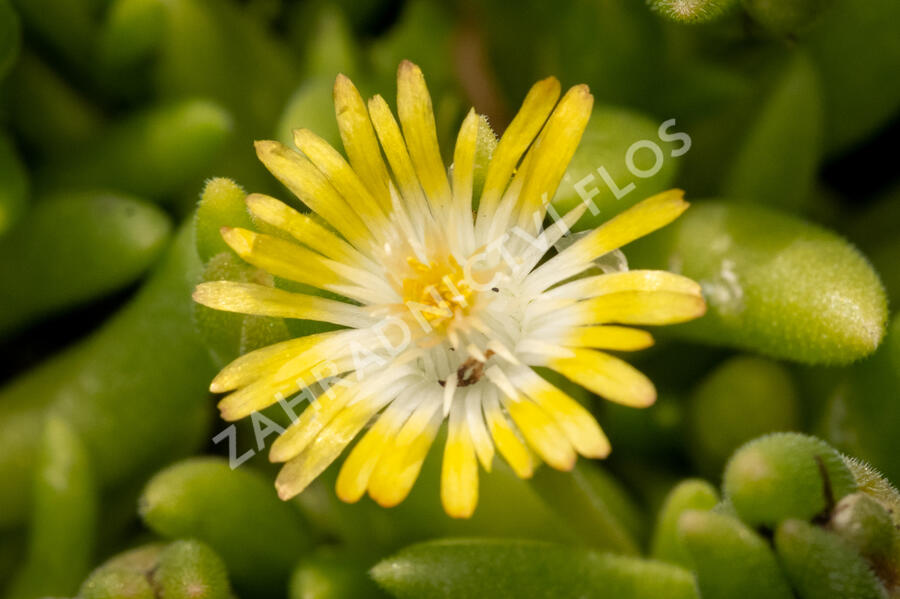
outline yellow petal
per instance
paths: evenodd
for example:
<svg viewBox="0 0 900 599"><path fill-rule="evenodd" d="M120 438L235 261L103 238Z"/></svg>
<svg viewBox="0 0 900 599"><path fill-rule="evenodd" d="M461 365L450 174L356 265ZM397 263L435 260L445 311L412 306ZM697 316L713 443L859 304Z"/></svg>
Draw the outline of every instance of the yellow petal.
<svg viewBox="0 0 900 599"><path fill-rule="evenodd" d="M350 387L339 385L335 385L321 395L303 411L299 418L288 427L283 434L276 439L270 449L269 458L270 462L283 462L293 458L305 450L316 437L335 417L347 404L352 397L354 390Z"/></svg>
<svg viewBox="0 0 900 599"><path fill-rule="evenodd" d="M689 204L683 199L684 191L677 189L672 189L653 196L635 205L608 221L568 248L576 254L582 253L591 260L649 234L672 222L688 208Z"/></svg>
<svg viewBox="0 0 900 599"><path fill-rule="evenodd" d="M398 124L385 100L377 94L369 102L369 109L372 121L383 149L402 195L405 199L409 208L421 210L426 207L426 200Z"/></svg>
<svg viewBox="0 0 900 599"><path fill-rule="evenodd" d="M459 130L454 153L453 168L453 193L455 212L462 212L471 216L475 155L479 122L479 118L474 109L470 109Z"/></svg>
<svg viewBox="0 0 900 599"><path fill-rule="evenodd" d="M261 194L252 194L246 198L248 209L253 216L287 233L301 243L331 259L353 265L362 265L372 267L372 263L348 243L323 226L309 215L300 213L277 199Z"/></svg>
<svg viewBox="0 0 900 599"><path fill-rule="evenodd" d="M352 503L358 501L365 492L374 469L386 449L390 447L397 432L404 423L410 412L397 407L395 403L386 410L353 449L343 463L336 482L336 493L341 500Z"/></svg>
<svg viewBox="0 0 900 599"><path fill-rule="evenodd" d="M485 471L491 472L494 453L494 447L484 421L482 407L483 393L476 388L468 393L465 400L466 408L467 423L478 459Z"/></svg>
<svg viewBox="0 0 900 599"><path fill-rule="evenodd" d="M473 444L465 420L465 407L458 402L451 411L447 441L444 449L440 492L443 506L446 513L453 518L468 518L474 513L478 498L478 477L476 457Z"/></svg>
<svg viewBox="0 0 900 599"><path fill-rule="evenodd" d="M532 401L524 398L506 400L505 405L510 416L529 444L545 462L556 469L567 471L573 468L577 457L571 442L549 414Z"/></svg>
<svg viewBox="0 0 900 599"><path fill-rule="evenodd" d="M358 248L369 247L370 235L366 226L357 214L334 188L320 171L306 158L297 152L291 150L278 142L266 140L255 142L257 155L269 171L313 211L321 217Z"/></svg>
<svg viewBox="0 0 900 599"><path fill-rule="evenodd" d="M522 292L529 295L538 293L556 283L576 275L591 266L593 260L611 251L619 248L668 224L674 220L688 208L689 204L683 200L683 190L673 189L653 196L633 206L597 228L531 272L527 278Z"/></svg>
<svg viewBox="0 0 900 599"><path fill-rule="evenodd" d="M281 399L288 397L301 390L301 386L294 380L282 379L269 375L257 380L244 387L227 395L220 400L217 406L223 419L227 421L235 421L275 404Z"/></svg>
<svg viewBox="0 0 900 599"><path fill-rule="evenodd" d="M450 231L457 232L461 246L471 253L475 248L472 208L475 158L479 125L479 117L475 111L471 109L462 123L457 139L454 155L452 174L453 200L453 206L448 227Z"/></svg>
<svg viewBox="0 0 900 599"><path fill-rule="evenodd" d="M585 324L614 322L624 324L649 325L665 325L685 322L702 316L706 310L706 303L700 295L662 291L622 291L599 296L579 303L573 308L577 313L578 322Z"/></svg>
<svg viewBox="0 0 900 599"><path fill-rule="evenodd" d="M224 240L243 260L274 275L320 288L325 288L330 284L336 283L339 279L322 256L293 242L239 228L223 228L221 233Z"/></svg>
<svg viewBox="0 0 900 599"><path fill-rule="evenodd" d="M289 340L274 344L251 352L236 359L225 367L220 372L213 380L210 386L210 391L214 393L220 393L238 388L271 373L285 363L313 347L322 341L341 332L339 331L329 331L327 332Z"/></svg>
<svg viewBox="0 0 900 599"><path fill-rule="evenodd" d="M298 129L293 131L295 144L326 177L337 192L343 197L347 204L359 214L370 231L377 235L385 227L385 214L376 200L341 154L323 139L308 129Z"/></svg>
<svg viewBox="0 0 900 599"><path fill-rule="evenodd" d="M604 274L579 279L565 284L550 290L544 295L548 297L570 297L578 299L584 299L595 296L622 291L632 290L651 291L666 291L698 295L702 294L700 285L691 279L671 272L658 270L630 270L628 271Z"/></svg>
<svg viewBox="0 0 900 599"><path fill-rule="evenodd" d="M340 73L336 79L333 92L336 116L344 148L354 170L379 203L385 213L390 213L390 196L388 190L389 177L386 166L382 158L381 151L364 102L359 92L350 79Z"/></svg>
<svg viewBox="0 0 900 599"><path fill-rule="evenodd" d="M531 478L535 465L532 455L517 433L515 429L501 409L495 393L490 393L485 395L484 411L487 424L494 442L499 452L517 475L521 478Z"/></svg>
<svg viewBox="0 0 900 599"><path fill-rule="evenodd" d="M568 91L553 111L532 150L534 157L529 162L529 170L519 197L519 226L533 228L536 222L541 222L545 213L545 204L552 199L578 145L591 114L594 99L586 85L577 85Z"/></svg>
<svg viewBox="0 0 900 599"><path fill-rule="evenodd" d="M555 105L560 93L560 83L554 76L540 81L532 86L518 112L502 136L490 162L487 172L478 212L478 222L479 230L486 227L485 223L491 219L519 161L538 133Z"/></svg>
<svg viewBox="0 0 900 599"><path fill-rule="evenodd" d="M236 420L249 415L253 412L261 410L322 380L345 373L354 366L352 356L324 357L330 354L319 350L327 344L321 343L277 367L275 372L258 379L221 399L218 405L222 418L226 420Z"/></svg>
<svg viewBox="0 0 900 599"><path fill-rule="evenodd" d="M213 309L246 314L327 322L343 326L358 328L367 326L373 323L373 319L355 305L320 297L290 292L280 289L257 284L231 281L217 281L198 284L193 293L194 301Z"/></svg>
<svg viewBox="0 0 900 599"><path fill-rule="evenodd" d="M277 476L275 485L280 498L286 500L300 493L334 461L371 418L377 409L377 405L367 402L360 402L341 411L302 453L292 459L284 465Z"/></svg>
<svg viewBox="0 0 900 599"><path fill-rule="evenodd" d="M653 337L647 332L642 330L610 325L601 325L597 326L575 327L565 331L560 344L571 347L580 347L618 351L635 351L645 349L653 345Z"/></svg>
<svg viewBox="0 0 900 599"><path fill-rule="evenodd" d="M368 493L373 500L383 507L393 507L402 502L408 495L421 469L423 463L438 431L443 418L440 409L440 400L436 395L420 405L394 438L392 446L384 451L369 480Z"/></svg>
<svg viewBox="0 0 900 599"><path fill-rule="evenodd" d="M574 357L551 359L547 365L572 381L611 401L632 407L646 407L653 404L656 398L656 390L649 379L629 364L608 354L584 349L574 349Z"/></svg>
<svg viewBox="0 0 900 599"><path fill-rule="evenodd" d="M405 59L399 66L397 78L398 83L397 100L398 114L409 154L427 198L436 213L446 208L451 200L451 194L445 166L439 148L431 99L421 69Z"/></svg>
<svg viewBox="0 0 900 599"><path fill-rule="evenodd" d="M609 454L611 447L608 439L593 416L579 403L530 369L523 370L523 391L547 413L551 416L564 432L578 453L590 458L604 458Z"/></svg>

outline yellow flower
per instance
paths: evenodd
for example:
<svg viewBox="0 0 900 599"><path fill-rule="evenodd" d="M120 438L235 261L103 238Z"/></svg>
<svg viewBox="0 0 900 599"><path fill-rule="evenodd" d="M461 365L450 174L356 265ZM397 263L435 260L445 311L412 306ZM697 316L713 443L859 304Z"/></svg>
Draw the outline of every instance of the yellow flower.
<svg viewBox="0 0 900 599"><path fill-rule="evenodd" d="M271 446L270 460L285 463L275 484L284 500L301 492L363 432L339 471L336 493L350 503L367 493L382 506L395 506L407 496L444 419L449 421L440 492L444 508L451 517L470 517L478 500L478 462L490 472L495 448L520 477L529 477L540 459L556 469L571 470L578 455L603 459L611 450L607 439L589 411L531 369L545 366L611 401L640 408L654 403L653 383L627 363L601 350L631 351L653 344L648 332L619 325L655 325L682 322L702 315L706 309L697 283L664 271L629 271L591 275L596 259L671 222L688 207L677 189L645 200L560 250L557 243L586 209L583 204L543 229L548 199L553 197L591 114L593 98L584 84L570 88L560 100L560 83L552 77L534 84L490 159L477 209L473 214L473 184L479 116L472 109L461 125L449 171L441 159L430 98L421 70L408 61L398 67L398 122L380 95L365 103L349 79L339 75L334 90L336 113L347 159L309 130L294 131L299 153L271 140L256 143L258 157L314 214L302 214L276 199L254 193L246 199L251 215L280 233L271 235L240 229L223 229L224 239L245 261L276 276L313 286L344 298L337 300L248 283L220 281L198 285L194 300L211 308L242 313L322 321L342 326L336 330L286 341L244 355L223 369L210 385L213 393L229 392L218 405L225 420L238 420L322 381L329 384Z"/></svg>

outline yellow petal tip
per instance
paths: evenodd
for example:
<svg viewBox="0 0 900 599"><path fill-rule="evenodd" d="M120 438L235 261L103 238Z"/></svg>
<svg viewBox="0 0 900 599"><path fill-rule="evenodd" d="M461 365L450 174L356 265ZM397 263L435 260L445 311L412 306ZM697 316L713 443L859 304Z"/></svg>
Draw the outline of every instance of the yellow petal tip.
<svg viewBox="0 0 900 599"><path fill-rule="evenodd" d="M271 140L255 140L254 143L254 147L256 151L258 156L263 156L261 155L267 154L273 151L276 147L280 145L278 142Z"/></svg>
<svg viewBox="0 0 900 599"><path fill-rule="evenodd" d="M288 501L298 494L294 493L287 485L276 483L275 486L278 497L283 501Z"/></svg>
<svg viewBox="0 0 900 599"><path fill-rule="evenodd" d="M338 73L335 79L335 83L334 85L335 89L336 89L350 85L353 85L352 80L343 73Z"/></svg>
<svg viewBox="0 0 900 599"><path fill-rule="evenodd" d="M403 59L400 63L398 67L398 74L421 72L421 69L414 63L407 59Z"/></svg>
<svg viewBox="0 0 900 599"><path fill-rule="evenodd" d="M642 408L650 407L656 402L657 398L657 393L655 387L651 387L648 391L640 396L636 402L635 407Z"/></svg>

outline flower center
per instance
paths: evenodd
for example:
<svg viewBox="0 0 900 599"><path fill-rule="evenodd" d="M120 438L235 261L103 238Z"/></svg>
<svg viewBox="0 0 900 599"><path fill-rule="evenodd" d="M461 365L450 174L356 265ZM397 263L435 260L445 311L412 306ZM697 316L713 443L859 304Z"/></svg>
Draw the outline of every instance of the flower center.
<svg viewBox="0 0 900 599"><path fill-rule="evenodd" d="M473 302L475 292L467 280L462 267L451 254L442 259L425 264L412 257L408 258L407 262L412 272L402 283L403 299L404 303L417 307L422 315L432 324L448 319L459 313L465 314Z"/></svg>

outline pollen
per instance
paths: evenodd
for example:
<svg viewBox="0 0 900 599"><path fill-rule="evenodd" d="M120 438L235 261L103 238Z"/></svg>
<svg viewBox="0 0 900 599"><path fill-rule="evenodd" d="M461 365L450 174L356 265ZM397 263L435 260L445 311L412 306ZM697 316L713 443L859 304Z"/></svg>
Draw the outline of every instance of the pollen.
<svg viewBox="0 0 900 599"><path fill-rule="evenodd" d="M403 300L405 304L416 304L422 308L422 314L430 323L434 324L460 314L466 314L474 302L475 292L467 280L462 267L452 254L426 264L414 257L408 258L407 263L410 269L410 275L402 281Z"/></svg>

